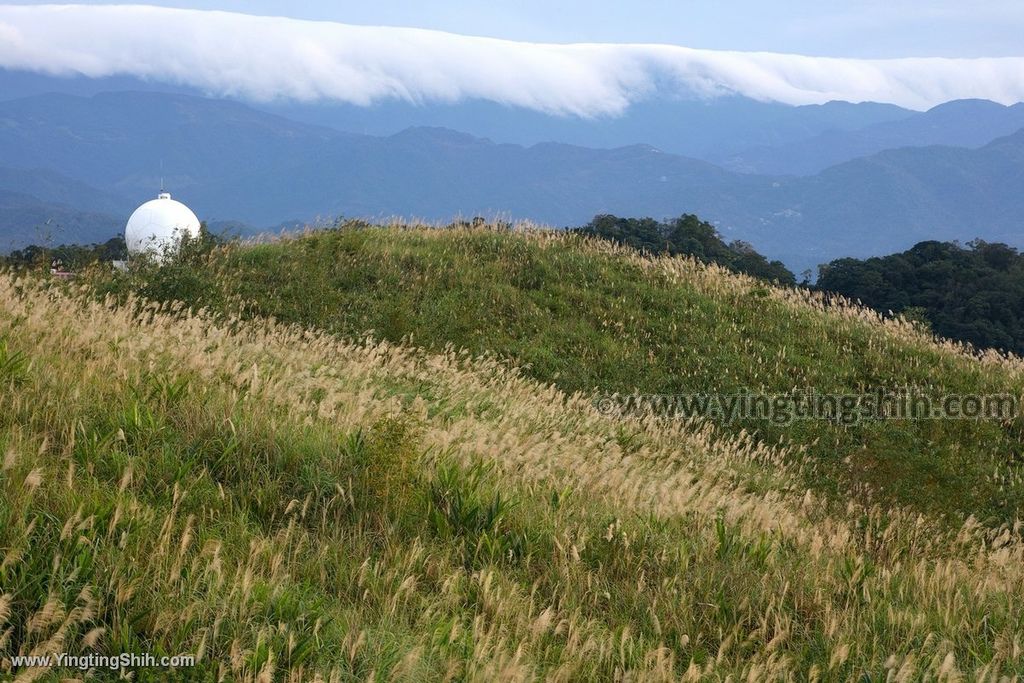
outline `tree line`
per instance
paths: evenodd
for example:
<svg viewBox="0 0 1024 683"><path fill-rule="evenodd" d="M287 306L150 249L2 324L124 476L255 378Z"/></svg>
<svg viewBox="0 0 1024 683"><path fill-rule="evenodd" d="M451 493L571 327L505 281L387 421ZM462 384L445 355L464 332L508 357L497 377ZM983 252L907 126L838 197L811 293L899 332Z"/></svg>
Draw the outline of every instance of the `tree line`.
<svg viewBox="0 0 1024 683"><path fill-rule="evenodd" d="M902 253L865 259L842 258L821 266L817 283L818 289L843 295L886 314L890 313L927 323L936 334L952 339L968 342L980 348L994 348L1024 355L1024 257L1014 248L1002 243L989 243L978 239L964 245L954 242L924 241Z"/></svg>

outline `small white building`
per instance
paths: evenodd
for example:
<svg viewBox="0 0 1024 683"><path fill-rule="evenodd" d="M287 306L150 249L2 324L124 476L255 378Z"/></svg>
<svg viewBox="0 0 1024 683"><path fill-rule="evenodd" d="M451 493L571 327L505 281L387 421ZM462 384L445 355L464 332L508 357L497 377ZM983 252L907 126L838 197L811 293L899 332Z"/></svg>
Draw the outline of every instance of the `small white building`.
<svg viewBox="0 0 1024 683"><path fill-rule="evenodd" d="M172 199L169 193L161 192L156 199L148 201L135 210L127 222L125 233L126 245L130 256L147 253L159 259L169 252L174 251L184 236L195 237L200 236L200 222L194 213L184 204Z"/></svg>

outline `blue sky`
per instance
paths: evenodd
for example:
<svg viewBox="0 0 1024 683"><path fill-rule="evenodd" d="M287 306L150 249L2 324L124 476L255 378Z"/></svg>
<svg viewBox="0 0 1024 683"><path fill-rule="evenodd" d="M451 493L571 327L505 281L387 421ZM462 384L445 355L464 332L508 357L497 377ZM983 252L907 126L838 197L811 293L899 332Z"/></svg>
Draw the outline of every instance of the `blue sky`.
<svg viewBox="0 0 1024 683"><path fill-rule="evenodd" d="M777 3L760 0L634 0L627 2L524 0L397 0L321 0L298 2L275 0L178 0L152 3L171 7L213 9L370 25L408 26L524 41L559 42L655 42L714 49L778 51L821 56L880 58L918 56L972 57L989 56L1024 56L1024 0L873 0L845 2L837 0L783 0Z"/></svg>

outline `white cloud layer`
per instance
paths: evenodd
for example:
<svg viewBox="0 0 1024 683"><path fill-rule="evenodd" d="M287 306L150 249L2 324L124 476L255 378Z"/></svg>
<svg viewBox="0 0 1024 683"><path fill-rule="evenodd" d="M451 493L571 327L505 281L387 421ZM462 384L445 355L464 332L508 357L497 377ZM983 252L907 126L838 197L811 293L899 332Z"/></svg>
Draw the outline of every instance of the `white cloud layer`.
<svg viewBox="0 0 1024 683"><path fill-rule="evenodd" d="M933 58L870 60L811 57L786 54L700 50L668 45L620 44L543 44L464 36L429 30L366 26L137 5L0 5L0 67L93 77L125 75L195 87L211 94L236 96L261 101L279 99L332 100L362 105L395 98L416 102L448 102L477 98L555 114L595 116L620 114L630 103L655 95L695 94L705 96L731 93L792 104L822 103L831 100L888 102L920 110L952 99L983 98L1008 104L1024 100L1024 57L963 59Z"/></svg>

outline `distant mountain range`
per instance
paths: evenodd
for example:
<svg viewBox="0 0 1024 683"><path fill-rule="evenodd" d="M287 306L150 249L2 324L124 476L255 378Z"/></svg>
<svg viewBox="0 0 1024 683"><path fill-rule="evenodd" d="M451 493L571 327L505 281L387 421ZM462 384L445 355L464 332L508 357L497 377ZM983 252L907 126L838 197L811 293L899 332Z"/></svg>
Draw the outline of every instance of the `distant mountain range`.
<svg viewBox="0 0 1024 683"><path fill-rule="evenodd" d="M652 145L666 152L712 161L759 146L773 146L796 142L829 131L854 131L873 124L897 121L914 116L915 112L889 104L832 102L823 105L793 106L735 96L710 99L656 99L633 104L622 116L589 118L555 116L480 100L423 104L400 101L387 101L366 107L325 102L301 103L284 101L253 105L258 109L298 122L366 135L389 136L411 127L445 127L501 142L528 146L539 143L556 142L596 148L614 148L640 143ZM86 97L107 92L157 92L203 96L194 90L125 77L95 79L55 77L0 69L0 101L54 93L61 93Z"/></svg>
<svg viewBox="0 0 1024 683"><path fill-rule="evenodd" d="M32 243L93 242L107 239L125 223L122 216L130 205L126 198L120 198L53 171L36 168L12 168L0 167L0 251L7 251Z"/></svg>
<svg viewBox="0 0 1024 683"><path fill-rule="evenodd" d="M773 174L812 175L834 165L894 148L940 145L978 148L998 137L1009 135L1024 128L1024 103L1008 106L984 100L960 100L940 105L926 112L895 120L876 123L854 130L832 129L807 138L772 146L760 146L733 153L726 151L710 155L709 159L727 168L743 172Z"/></svg>
<svg viewBox="0 0 1024 683"><path fill-rule="evenodd" d="M715 223L727 238L750 240L758 250L798 271L840 256L869 256L903 249L923 239L984 239L1023 243L1024 131L989 139L1016 126L1024 108L974 101L950 103L929 112L900 114L896 120L876 121L843 133L812 130L801 140L788 139L775 147L778 158L762 147L726 155L724 167L641 143L606 150L552 142L525 147L434 127L415 127L384 137L341 132L333 128L298 122L235 102L162 92L121 92L82 96L47 94L0 102L0 249L22 245L50 229L54 242L100 240L120 229L132 208L156 192L162 182L209 221L241 221L258 228L319 216L412 217L441 221L457 215L502 215L560 226L583 224L597 213L666 217L692 211ZM837 105L814 110L844 112L879 112L873 105ZM741 164L748 171L771 167L777 174L739 173ZM936 141L952 141L962 146L913 146ZM843 161L818 171L833 158ZM868 155L846 160L863 149ZM793 176L794 169L814 175Z"/></svg>
<svg viewBox="0 0 1024 683"><path fill-rule="evenodd" d="M667 152L715 162L725 155L739 154L749 149L793 143L830 131L853 131L876 123L893 122L915 116L915 112L889 104L832 102L821 105L794 106L753 100L739 95L706 100L658 99L634 103L622 117L586 119L556 116L479 101L419 106L401 101L366 107L318 104L312 105L285 103L267 106L266 110L299 121L373 135L390 135L410 127L443 127L507 143L529 146L547 141L597 148L612 148L645 143Z"/></svg>

